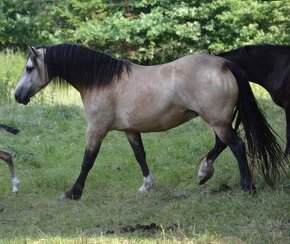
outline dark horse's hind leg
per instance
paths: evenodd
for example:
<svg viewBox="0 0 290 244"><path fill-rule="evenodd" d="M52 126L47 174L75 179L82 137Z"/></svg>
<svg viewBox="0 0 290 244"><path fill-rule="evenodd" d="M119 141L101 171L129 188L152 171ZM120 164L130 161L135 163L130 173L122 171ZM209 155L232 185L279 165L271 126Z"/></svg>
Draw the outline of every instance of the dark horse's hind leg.
<svg viewBox="0 0 290 244"><path fill-rule="evenodd" d="M288 107L285 108L286 126L286 141L285 156L288 156L290 152L290 105L288 109Z"/></svg>
<svg viewBox="0 0 290 244"><path fill-rule="evenodd" d="M215 129L222 139L216 134L216 140L215 145L209 152L201 161L199 170L198 175L200 181L199 184L203 184L212 177L214 171L213 162L228 145L236 158L238 162L240 172L241 184L242 189L251 191L255 191L255 187L253 183L252 177L248 166L244 142L240 139L235 130L231 128L227 128L220 127L222 128Z"/></svg>
<svg viewBox="0 0 290 244"><path fill-rule="evenodd" d="M148 166L146 162L146 155L141 137L141 134L136 132L126 132L127 137L134 152L135 157L141 168L144 179L143 184L139 190L139 192L146 193L152 187L153 183L153 178L151 174L150 173Z"/></svg>
<svg viewBox="0 0 290 244"><path fill-rule="evenodd" d="M205 183L205 182L211 178L214 172L213 162L227 146L226 144L221 141L219 137L215 134L216 140L215 145L207 154L201 161L199 170L198 175L200 181L199 183L200 185Z"/></svg>
<svg viewBox="0 0 290 244"><path fill-rule="evenodd" d="M220 139L226 144L228 145L231 151L232 151L238 162L239 169L240 173L240 183L243 190L254 192L256 189L249 168L246 156L245 144L237 134L235 130L229 126L217 126L219 127L214 127L215 131Z"/></svg>

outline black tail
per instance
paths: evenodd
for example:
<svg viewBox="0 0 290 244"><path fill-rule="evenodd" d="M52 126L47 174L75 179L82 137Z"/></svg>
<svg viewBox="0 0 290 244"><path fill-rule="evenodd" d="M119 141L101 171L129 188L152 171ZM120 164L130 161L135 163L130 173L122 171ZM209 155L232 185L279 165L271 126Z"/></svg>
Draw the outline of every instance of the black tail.
<svg viewBox="0 0 290 244"><path fill-rule="evenodd" d="M235 130L241 121L244 128L247 145L250 156L252 159L252 168L258 166L268 185L274 186L280 177L280 170L284 170L285 174L289 163L282 150L276 140L275 135L277 135L268 123L260 109L250 87L246 74L240 69L238 65L229 61L225 61L227 66L236 78L239 90L239 96L237 106L238 115L237 116Z"/></svg>
<svg viewBox="0 0 290 244"><path fill-rule="evenodd" d="M19 130L16 128L10 127L6 125L2 124L0 124L0 128L2 128L9 132L13 134L18 134L20 130Z"/></svg>

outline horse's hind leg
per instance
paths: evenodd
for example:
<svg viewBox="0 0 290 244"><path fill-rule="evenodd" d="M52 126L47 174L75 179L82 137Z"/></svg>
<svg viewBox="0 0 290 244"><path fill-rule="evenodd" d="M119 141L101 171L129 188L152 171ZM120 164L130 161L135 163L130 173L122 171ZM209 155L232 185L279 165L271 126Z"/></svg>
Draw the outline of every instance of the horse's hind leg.
<svg viewBox="0 0 290 244"><path fill-rule="evenodd" d="M198 172L198 176L200 181L199 183L200 185L205 183L205 182L211 178L214 172L213 162L227 146L226 144L221 141L219 137L215 134L216 139L215 146L208 152L206 156L204 156L200 163L199 171Z"/></svg>
<svg viewBox="0 0 290 244"><path fill-rule="evenodd" d="M240 183L243 190L251 191L255 191L256 190L249 168L246 156L245 144L237 134L235 130L230 126L214 126L214 129L217 135L225 144L229 146L230 150L232 151L238 162L239 169L240 173L240 179L241 179Z"/></svg>
<svg viewBox="0 0 290 244"><path fill-rule="evenodd" d="M19 181L16 175L12 158L12 155L8 152L0 150L0 159L1 159L6 162L9 168L9 169L11 176L13 189L11 190L14 192L18 192L18 189Z"/></svg>
<svg viewBox="0 0 290 244"><path fill-rule="evenodd" d="M152 187L153 183L153 178L149 170L148 166L146 162L146 155L141 137L141 134L136 132L126 132L126 135L134 152L135 157L141 168L143 176L144 177L143 184L139 190L139 192L146 193Z"/></svg>
<svg viewBox="0 0 290 244"><path fill-rule="evenodd" d="M290 106L289 106L285 108L286 124L286 141L285 156L288 156L290 153Z"/></svg>

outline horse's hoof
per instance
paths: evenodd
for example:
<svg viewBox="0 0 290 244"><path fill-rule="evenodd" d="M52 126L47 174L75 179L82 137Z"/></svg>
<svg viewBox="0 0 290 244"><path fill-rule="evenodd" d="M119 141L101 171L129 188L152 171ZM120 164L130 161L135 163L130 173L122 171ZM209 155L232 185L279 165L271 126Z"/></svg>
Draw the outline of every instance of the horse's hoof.
<svg viewBox="0 0 290 244"><path fill-rule="evenodd" d="M254 184L255 183L249 182L250 183L245 183L243 184L242 182L241 187L243 190L252 194L256 194L257 192L257 190Z"/></svg>
<svg viewBox="0 0 290 244"><path fill-rule="evenodd" d="M73 200L79 200L81 198L81 194L72 194L71 191L69 191L67 192L62 194L59 200L62 202Z"/></svg>
<svg viewBox="0 0 290 244"><path fill-rule="evenodd" d="M147 184L147 186L143 185L142 185L138 191L138 193L143 194L147 194L153 187L153 185L148 186Z"/></svg>
<svg viewBox="0 0 290 244"><path fill-rule="evenodd" d="M73 200L69 198L68 198L64 192L60 197L59 200L61 202L63 202Z"/></svg>
<svg viewBox="0 0 290 244"><path fill-rule="evenodd" d="M201 162L201 164L198 172L199 184L200 185L204 184L205 182L211 178L214 172L213 162L208 162L206 156Z"/></svg>
<svg viewBox="0 0 290 244"><path fill-rule="evenodd" d="M211 178L211 176L209 177L205 177L201 179L200 178L199 185L202 185L206 182Z"/></svg>
<svg viewBox="0 0 290 244"><path fill-rule="evenodd" d="M139 190L139 193L148 193L148 192L152 187L154 184L153 176L150 174L146 177L144 177L143 182L143 184Z"/></svg>
<svg viewBox="0 0 290 244"><path fill-rule="evenodd" d="M76 196L70 197L65 194L67 193L64 193L60 196L59 201L63 202L75 200L78 200L82 197L78 197L78 199Z"/></svg>

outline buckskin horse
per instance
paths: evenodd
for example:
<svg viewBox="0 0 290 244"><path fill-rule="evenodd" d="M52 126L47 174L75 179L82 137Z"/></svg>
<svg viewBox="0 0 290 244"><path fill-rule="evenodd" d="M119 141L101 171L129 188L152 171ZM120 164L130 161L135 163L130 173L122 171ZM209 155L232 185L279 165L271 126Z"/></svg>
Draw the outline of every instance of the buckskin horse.
<svg viewBox="0 0 290 244"><path fill-rule="evenodd" d="M16 175L15 170L11 153L10 153L6 151L0 150L0 159L1 159L7 163L10 173L12 182L12 191L14 192L18 192L18 186L20 181L19 180ZM4 129L9 132L13 134L17 134L19 131L18 129L2 124L0 124L0 128Z"/></svg>
<svg viewBox="0 0 290 244"><path fill-rule="evenodd" d="M290 46L276 45L271 45L267 44L265 45L250 45L238 48L233 50L218 54L218 55L238 64L244 71L250 81L259 84L267 90L276 104L285 110L286 122L286 144L285 155L289 155L290 151Z"/></svg>
<svg viewBox="0 0 290 244"><path fill-rule="evenodd" d="M287 163L271 129L258 107L246 77L241 69L235 64L222 58L205 54L197 54L186 56L172 62L160 65L150 66L142 66L123 59L118 59L102 52L96 51L80 45L66 43L49 46L30 47L28 58L15 90L15 99L20 103L26 105L30 102L30 98L53 80L62 85L71 85L80 92L87 124L86 137L86 146L80 173L72 187L62 196L62 200L69 199L80 200L87 176L94 163L103 139L109 131L114 130L125 132L144 177L140 192L147 192L153 184L153 178L147 165L145 152L140 133L164 131L177 126L199 116L212 127L216 135L216 144L202 160L198 175L201 184L210 178L213 172L213 162L224 148L228 146L236 158L240 173L240 182L242 189L252 192L256 190L246 156L245 144L232 127L232 121L236 115L240 118L244 127L247 143L251 157L255 159L267 183L273 185L281 169L285 168Z"/></svg>

